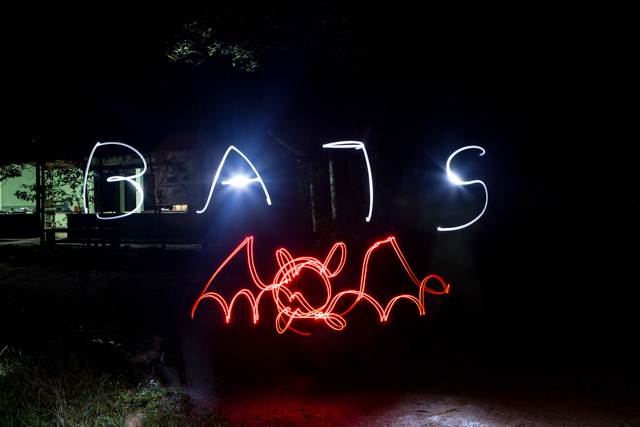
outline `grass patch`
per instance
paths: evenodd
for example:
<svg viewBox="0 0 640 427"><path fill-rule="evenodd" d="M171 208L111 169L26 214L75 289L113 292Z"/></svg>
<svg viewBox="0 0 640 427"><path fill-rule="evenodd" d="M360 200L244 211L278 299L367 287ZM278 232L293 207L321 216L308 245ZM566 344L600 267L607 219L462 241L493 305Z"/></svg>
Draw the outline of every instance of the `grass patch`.
<svg viewBox="0 0 640 427"><path fill-rule="evenodd" d="M32 426L186 426L216 427L230 425L219 417L200 417L192 414L189 396L181 389L165 387L150 378L135 385L124 375L102 372L87 356L72 352L54 351L43 354L25 354L6 345L0 352L0 419L5 427Z"/></svg>

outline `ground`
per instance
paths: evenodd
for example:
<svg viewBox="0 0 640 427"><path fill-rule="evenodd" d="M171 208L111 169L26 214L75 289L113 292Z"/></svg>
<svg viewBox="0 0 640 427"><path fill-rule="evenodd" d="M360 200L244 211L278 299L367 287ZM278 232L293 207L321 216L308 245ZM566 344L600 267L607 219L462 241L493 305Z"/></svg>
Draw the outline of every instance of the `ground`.
<svg viewBox="0 0 640 427"><path fill-rule="evenodd" d="M222 317L211 329L213 352L211 359L219 401L218 411L232 422L253 426L640 426L640 392L637 358L616 342L597 339L602 330L586 330L584 336L570 338L535 327L523 330L521 336L504 335L489 323L448 326L436 318L402 317L400 322L374 326L370 335L354 320L351 335L316 330L316 342L289 332L281 335L275 332L273 317L267 309L256 326L246 317L225 325ZM0 246L0 344L27 342L32 346L57 339L62 334L74 333L90 336L93 342L129 355L139 350L150 336L159 335L168 355L174 356L184 384L181 334L189 324L191 307L218 263L209 261L219 255L207 253L197 247L171 246L167 252L147 246L125 246L118 249L57 245L47 251L25 243Z"/></svg>

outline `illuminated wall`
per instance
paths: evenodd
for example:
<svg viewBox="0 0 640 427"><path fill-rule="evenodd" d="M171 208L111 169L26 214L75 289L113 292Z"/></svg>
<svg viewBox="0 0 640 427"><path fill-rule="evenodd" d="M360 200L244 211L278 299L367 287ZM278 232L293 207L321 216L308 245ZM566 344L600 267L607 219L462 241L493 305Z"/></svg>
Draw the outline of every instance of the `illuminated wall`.
<svg viewBox="0 0 640 427"><path fill-rule="evenodd" d="M142 177L145 196L145 204L143 209L150 209L153 204L146 202L152 194L155 198L155 204L170 208L176 206L191 205L194 203L193 196L194 192L193 185L194 180L190 179L194 169L193 164L193 156L191 151L181 150L183 151L162 151L154 153L150 163L150 169L149 173ZM150 174L155 174L152 181ZM159 195L163 195L161 201Z"/></svg>
<svg viewBox="0 0 640 427"><path fill-rule="evenodd" d="M8 179L0 186L0 210L5 212L18 211L34 211L36 207L35 201L28 201L22 200L15 196L16 191L28 191L22 185L33 186L36 182L36 165L26 164L20 177ZM70 185L66 184L59 188L56 195L47 194L47 228L53 228L55 223L55 228L68 228L67 214L72 213L78 213L82 211L82 207L81 200L78 193L73 191ZM58 172L54 169L47 170L47 175L51 173L55 174ZM92 190L93 187L92 180L87 187ZM67 201L62 203L61 198L62 197ZM78 180L78 187L83 183Z"/></svg>
<svg viewBox="0 0 640 427"><path fill-rule="evenodd" d="M86 213L97 214L101 212L108 214L104 219L116 219L134 213L152 212L156 206L169 210L185 211L184 206L193 205L194 186L193 171L193 156L191 151L164 151L142 154L129 144L108 142L96 144L91 152L89 165L85 172L93 172L102 177L102 182L99 178L86 180L87 184L94 183L94 190L87 188L84 198L88 199L93 196L96 200L95 206L90 206ZM108 151L103 146L122 146L121 151Z"/></svg>
<svg viewBox="0 0 640 427"><path fill-rule="evenodd" d="M13 209L15 211L19 211L24 208L33 211L36 207L35 201L27 201L19 199L15 196L16 191L25 191L24 185L34 185L36 181L36 166L27 164L20 177L7 179L0 188L0 209L9 212ZM55 215L50 214L47 219L55 223L56 228L67 228L67 213L80 212L82 207L79 194L75 194L69 185L63 185L57 195L64 194L64 198L72 199L66 203L52 200L51 194L47 196L48 204L48 208L56 210ZM89 188L93 189L93 185L90 181ZM47 172L57 173L55 170ZM48 221L48 226L53 225ZM78 181L78 185L83 184Z"/></svg>
<svg viewBox="0 0 640 427"><path fill-rule="evenodd" d="M27 165L25 169L20 177L12 178L8 179L1 184L0 189L0 210L5 210L10 211L11 209L18 210L25 207L32 210L35 209L35 202L29 202L15 198L15 192L22 189L20 185L30 185L35 183L35 166Z"/></svg>

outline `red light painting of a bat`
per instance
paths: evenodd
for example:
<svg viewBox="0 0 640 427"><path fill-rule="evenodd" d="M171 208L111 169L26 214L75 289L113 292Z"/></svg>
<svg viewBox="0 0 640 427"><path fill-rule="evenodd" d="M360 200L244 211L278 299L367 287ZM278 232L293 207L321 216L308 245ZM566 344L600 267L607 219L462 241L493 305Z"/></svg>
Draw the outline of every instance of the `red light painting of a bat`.
<svg viewBox="0 0 640 427"><path fill-rule="evenodd" d="M346 257L346 245L341 242L335 243L324 262L312 257L302 257L294 258L284 247L275 252L279 268L272 282L268 284L261 281L256 271L253 253L253 235L245 239L229 256L216 271L210 279L192 308L191 317L193 317L198 304L205 299L211 298L218 302L222 308L227 322L230 321L233 306L238 297L243 296L247 298L251 306L254 324L259 320L259 304L262 297L267 293L271 294L278 311L275 321L277 331L282 335L287 329L302 335L309 335L292 327L293 321L303 319L320 319L325 321L327 325L336 330L341 330L348 324L343 316L363 300L369 302L377 310L381 322L386 322L395 303L402 299L407 299L415 303L421 316L425 314L424 293L439 294L449 293L450 285L437 275L428 275L421 281L417 279L401 251L394 237L379 241L369 248L364 257L359 290L348 290L332 295L331 279L337 276L345 265ZM369 259L374 250L385 244L390 243L408 275L418 288L417 296L403 294L392 298L384 308L375 298L365 292ZM257 296L248 289L242 289L235 294L229 303L217 292L206 292L214 279L229 261L244 248L246 248L248 264L252 280L259 290ZM326 287L326 300L318 307L313 307L301 292L292 292L287 285L300 274L303 269L308 269L317 273ZM354 298L353 303L344 311L340 313L335 312L338 301L346 297ZM439 280L443 290L435 290L427 287L427 282L431 279ZM339 262L334 270L330 270L329 263L339 254ZM300 305L293 310L290 306L295 300Z"/></svg>

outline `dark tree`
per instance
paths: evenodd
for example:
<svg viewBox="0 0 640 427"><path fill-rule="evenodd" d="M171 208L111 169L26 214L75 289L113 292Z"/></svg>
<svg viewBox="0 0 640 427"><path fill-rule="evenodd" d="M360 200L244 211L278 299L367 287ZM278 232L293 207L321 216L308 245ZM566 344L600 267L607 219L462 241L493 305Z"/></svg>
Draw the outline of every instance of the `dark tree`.
<svg viewBox="0 0 640 427"><path fill-rule="evenodd" d="M353 23L341 1L329 0L310 3L292 0L278 1L227 1L204 5L180 12L182 23L175 33L173 40L168 43L168 57L173 61L183 61L199 65L210 58L224 61L245 72L253 72L277 57L308 54L327 59L338 72L352 74L357 73L358 63L365 51L359 47L352 31Z"/></svg>
<svg viewBox="0 0 640 427"><path fill-rule="evenodd" d="M9 179L21 176L22 172L24 169L24 165L20 164L8 164L6 165L0 165L0 187Z"/></svg>

